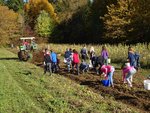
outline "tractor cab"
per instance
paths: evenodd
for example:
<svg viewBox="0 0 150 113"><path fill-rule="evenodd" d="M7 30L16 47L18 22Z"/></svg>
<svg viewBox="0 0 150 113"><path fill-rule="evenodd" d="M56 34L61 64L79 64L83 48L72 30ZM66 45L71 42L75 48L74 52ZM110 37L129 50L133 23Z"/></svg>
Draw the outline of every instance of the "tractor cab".
<svg viewBox="0 0 150 113"><path fill-rule="evenodd" d="M20 40L21 42L19 47L20 51L18 53L18 57L20 61L27 61L27 60L32 58L32 52L33 54L34 50L37 50L37 44L35 42L35 37L21 37Z"/></svg>
<svg viewBox="0 0 150 113"><path fill-rule="evenodd" d="M35 37L21 37L20 39L21 41L20 50L36 50L37 48L37 44L35 42Z"/></svg>

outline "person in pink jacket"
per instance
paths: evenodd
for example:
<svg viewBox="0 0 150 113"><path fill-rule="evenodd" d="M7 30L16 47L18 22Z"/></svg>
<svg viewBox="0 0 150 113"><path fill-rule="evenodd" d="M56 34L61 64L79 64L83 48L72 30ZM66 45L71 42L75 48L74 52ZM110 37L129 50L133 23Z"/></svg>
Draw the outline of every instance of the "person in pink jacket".
<svg viewBox="0 0 150 113"><path fill-rule="evenodd" d="M136 69L132 66L128 65L126 66L122 69L123 73L123 78L124 84L127 80L127 82L130 88L131 86L132 88L132 78L135 73L136 73Z"/></svg>
<svg viewBox="0 0 150 113"><path fill-rule="evenodd" d="M102 68L101 66L100 70L103 74L105 78L108 78L109 82L109 86L110 86L114 87L113 80L113 74L115 70L115 68L113 66L109 65L102 65Z"/></svg>
<svg viewBox="0 0 150 113"><path fill-rule="evenodd" d="M72 70L74 73L74 67L78 68L77 69L77 73L79 76L79 65L80 59L79 61L79 56L78 52L74 49L73 51L72 60Z"/></svg>

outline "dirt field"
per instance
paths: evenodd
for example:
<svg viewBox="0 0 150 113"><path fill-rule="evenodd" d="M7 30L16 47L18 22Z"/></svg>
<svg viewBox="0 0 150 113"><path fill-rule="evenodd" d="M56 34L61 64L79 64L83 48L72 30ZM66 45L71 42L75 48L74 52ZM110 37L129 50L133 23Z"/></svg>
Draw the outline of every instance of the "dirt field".
<svg viewBox="0 0 150 113"><path fill-rule="evenodd" d="M98 75L93 71L90 71L87 73L82 74L82 73L79 75L74 74L76 73L68 73L66 70L65 64L62 62L61 61L60 66L61 68L58 73L59 74L68 78L72 80L77 82L78 84L87 86L93 90L94 92L98 93L104 97L107 98L111 98L117 101L122 102L136 108L141 110L143 112L149 112L150 110L150 91L146 90L144 90L143 81L145 78L139 70L138 74L137 72L133 79L133 88L130 88L126 85L128 84L123 84L122 80L121 71L120 69L116 69L115 73L114 74L114 88L110 87L104 87L99 80L104 79ZM33 63L39 66L43 67L42 63L43 59L43 54L42 52L38 52L34 54L33 57L32 63Z"/></svg>

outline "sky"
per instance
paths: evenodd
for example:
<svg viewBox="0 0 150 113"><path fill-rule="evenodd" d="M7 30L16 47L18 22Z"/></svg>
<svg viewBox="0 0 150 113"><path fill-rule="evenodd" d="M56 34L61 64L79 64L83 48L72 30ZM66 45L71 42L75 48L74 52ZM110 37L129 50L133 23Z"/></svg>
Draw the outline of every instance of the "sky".
<svg viewBox="0 0 150 113"><path fill-rule="evenodd" d="M30 0L23 0L24 2L28 2Z"/></svg>

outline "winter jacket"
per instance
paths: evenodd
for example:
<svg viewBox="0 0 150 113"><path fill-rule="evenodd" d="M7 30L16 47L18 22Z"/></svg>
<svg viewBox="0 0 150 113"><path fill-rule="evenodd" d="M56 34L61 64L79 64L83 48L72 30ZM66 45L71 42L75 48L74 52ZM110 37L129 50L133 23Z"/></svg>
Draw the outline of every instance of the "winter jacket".
<svg viewBox="0 0 150 113"><path fill-rule="evenodd" d="M78 53L73 53L73 63L79 63L80 62Z"/></svg>
<svg viewBox="0 0 150 113"><path fill-rule="evenodd" d="M57 54L55 52L51 52L51 58L53 63L57 63Z"/></svg>
<svg viewBox="0 0 150 113"><path fill-rule="evenodd" d="M45 54L44 57L44 61L47 65L47 63L51 63L51 59L49 54Z"/></svg>
<svg viewBox="0 0 150 113"><path fill-rule="evenodd" d="M104 65L101 67L101 71L106 75L111 72L113 71L113 66L109 65Z"/></svg>
<svg viewBox="0 0 150 113"><path fill-rule="evenodd" d="M101 53L101 55L104 59L108 59L108 52L105 50L104 49Z"/></svg>

